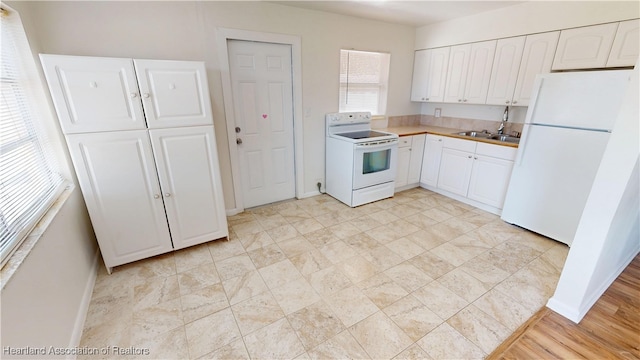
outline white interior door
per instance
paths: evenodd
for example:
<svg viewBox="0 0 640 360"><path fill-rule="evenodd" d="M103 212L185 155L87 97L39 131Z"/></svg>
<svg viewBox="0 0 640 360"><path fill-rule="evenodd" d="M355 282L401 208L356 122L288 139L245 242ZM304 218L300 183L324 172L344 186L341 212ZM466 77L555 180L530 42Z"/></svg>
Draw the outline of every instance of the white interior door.
<svg viewBox="0 0 640 360"><path fill-rule="evenodd" d="M291 45L231 40L228 43L229 63L236 125L238 158L242 181L243 206L247 208L295 197L294 149L293 132L293 109Z"/></svg>

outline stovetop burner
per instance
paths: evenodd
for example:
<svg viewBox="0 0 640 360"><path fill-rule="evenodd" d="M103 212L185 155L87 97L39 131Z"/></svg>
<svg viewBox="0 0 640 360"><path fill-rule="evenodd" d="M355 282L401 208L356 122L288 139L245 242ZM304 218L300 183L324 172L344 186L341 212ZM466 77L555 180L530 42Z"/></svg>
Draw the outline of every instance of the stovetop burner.
<svg viewBox="0 0 640 360"><path fill-rule="evenodd" d="M366 130L364 131L360 131L345 133L340 133L336 134L336 135L356 140L361 139L374 138L386 136L389 136L389 134L370 130Z"/></svg>

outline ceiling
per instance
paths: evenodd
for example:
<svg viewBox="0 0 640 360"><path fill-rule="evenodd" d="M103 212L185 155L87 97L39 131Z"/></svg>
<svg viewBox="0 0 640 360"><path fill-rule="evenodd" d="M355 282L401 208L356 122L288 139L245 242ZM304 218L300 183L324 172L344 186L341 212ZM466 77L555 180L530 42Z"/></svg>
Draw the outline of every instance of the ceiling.
<svg viewBox="0 0 640 360"><path fill-rule="evenodd" d="M350 1L314 1L310 0L296 1L288 1L269 1L282 5L328 12L374 20L417 27L475 14L521 3L525 1L486 1L482 0L468 1L408 1L388 0L366 1L362 0Z"/></svg>

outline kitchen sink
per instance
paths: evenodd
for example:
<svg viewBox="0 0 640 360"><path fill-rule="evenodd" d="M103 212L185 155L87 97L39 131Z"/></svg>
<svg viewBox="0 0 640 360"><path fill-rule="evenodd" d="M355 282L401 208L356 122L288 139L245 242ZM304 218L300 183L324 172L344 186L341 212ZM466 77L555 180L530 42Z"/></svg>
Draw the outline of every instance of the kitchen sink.
<svg viewBox="0 0 640 360"><path fill-rule="evenodd" d="M491 134L486 132L478 131L468 131L464 132L460 132L454 134L456 135L465 136L480 138L488 139L489 138L493 135Z"/></svg>
<svg viewBox="0 0 640 360"><path fill-rule="evenodd" d="M508 135L500 134L494 134L489 137L489 139L495 140L512 143L519 143L520 138Z"/></svg>
<svg viewBox="0 0 640 360"><path fill-rule="evenodd" d="M519 143L520 138L504 134L495 134L489 133L485 131L475 131L471 131L457 132L452 135L455 135L469 137L473 138L493 140L498 141L517 144Z"/></svg>

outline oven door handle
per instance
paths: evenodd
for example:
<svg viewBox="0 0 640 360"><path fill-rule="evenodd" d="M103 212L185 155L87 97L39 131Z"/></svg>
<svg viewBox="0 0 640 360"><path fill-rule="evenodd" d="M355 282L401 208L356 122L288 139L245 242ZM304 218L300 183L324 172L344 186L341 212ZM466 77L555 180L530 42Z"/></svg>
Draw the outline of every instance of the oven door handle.
<svg viewBox="0 0 640 360"><path fill-rule="evenodd" d="M390 139L392 140L387 140L383 142L372 145L360 144L356 144L356 148L363 150L367 149L368 150L374 150L382 148L388 148L391 146L397 145L398 141L397 139Z"/></svg>

